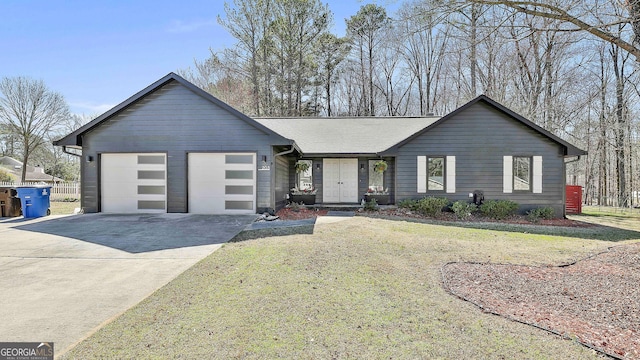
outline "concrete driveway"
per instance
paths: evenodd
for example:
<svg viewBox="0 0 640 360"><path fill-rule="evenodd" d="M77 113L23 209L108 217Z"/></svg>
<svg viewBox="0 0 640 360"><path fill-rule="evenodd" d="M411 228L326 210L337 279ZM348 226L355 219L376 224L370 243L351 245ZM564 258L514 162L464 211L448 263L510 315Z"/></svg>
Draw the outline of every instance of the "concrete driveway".
<svg viewBox="0 0 640 360"><path fill-rule="evenodd" d="M60 355L81 340L170 281L229 240L256 218L252 215L236 216L195 215L186 214L130 215L87 214L67 216L52 216L38 219L0 218L0 287L1 291L0 320L0 341L55 342L55 355Z"/></svg>

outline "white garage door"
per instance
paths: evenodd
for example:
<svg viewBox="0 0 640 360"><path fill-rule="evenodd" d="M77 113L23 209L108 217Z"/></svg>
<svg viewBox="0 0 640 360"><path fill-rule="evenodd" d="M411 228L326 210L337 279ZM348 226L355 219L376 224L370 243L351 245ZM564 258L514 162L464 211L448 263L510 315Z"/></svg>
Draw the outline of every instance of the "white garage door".
<svg viewBox="0 0 640 360"><path fill-rule="evenodd" d="M199 214L225 214L256 213L256 155L252 153L189 153L188 158L188 190L189 212Z"/></svg>
<svg viewBox="0 0 640 360"><path fill-rule="evenodd" d="M142 153L130 154L101 154L101 211L112 213L166 213L166 154L158 153Z"/></svg>

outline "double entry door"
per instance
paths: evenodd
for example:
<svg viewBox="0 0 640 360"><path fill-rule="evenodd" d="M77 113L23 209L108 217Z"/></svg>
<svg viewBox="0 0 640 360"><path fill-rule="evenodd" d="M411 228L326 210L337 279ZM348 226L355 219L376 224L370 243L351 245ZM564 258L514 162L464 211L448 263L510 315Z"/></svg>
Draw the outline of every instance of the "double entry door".
<svg viewBox="0 0 640 360"><path fill-rule="evenodd" d="M359 199L358 192L358 159L323 159L323 203L358 203Z"/></svg>

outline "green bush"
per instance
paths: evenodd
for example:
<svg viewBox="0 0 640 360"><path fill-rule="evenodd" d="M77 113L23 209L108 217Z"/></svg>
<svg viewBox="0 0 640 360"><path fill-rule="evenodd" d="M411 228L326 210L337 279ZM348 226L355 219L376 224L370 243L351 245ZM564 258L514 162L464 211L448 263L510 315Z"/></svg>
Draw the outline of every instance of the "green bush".
<svg viewBox="0 0 640 360"><path fill-rule="evenodd" d="M373 198L366 202L365 203L363 207L365 211L376 211L378 210L378 206L377 202L375 198Z"/></svg>
<svg viewBox="0 0 640 360"><path fill-rule="evenodd" d="M397 205L399 208L403 208L408 209L412 211L416 211L417 209L417 200L408 199L404 199L406 200L399 201Z"/></svg>
<svg viewBox="0 0 640 360"><path fill-rule="evenodd" d="M0 182L10 182L14 181L13 175L11 174L6 170L2 168L0 168Z"/></svg>
<svg viewBox="0 0 640 360"><path fill-rule="evenodd" d="M477 211L477 206L473 203L472 203L466 201L460 200L453 203L451 207L452 211L455 213L457 218L463 220L469 218L473 212Z"/></svg>
<svg viewBox="0 0 640 360"><path fill-rule="evenodd" d="M550 207L542 207L538 208L532 209L527 213L527 217L529 221L536 223L540 221L542 219L553 219L554 217L554 209Z"/></svg>
<svg viewBox="0 0 640 360"><path fill-rule="evenodd" d="M290 206L291 210L295 212L299 212L300 210L305 209L305 206L303 202L298 203L294 202L291 202Z"/></svg>
<svg viewBox="0 0 640 360"><path fill-rule="evenodd" d="M512 215L516 212L518 208L518 204L516 202L508 200L487 200L478 208L483 215L491 218L500 220Z"/></svg>
<svg viewBox="0 0 640 360"><path fill-rule="evenodd" d="M415 211L421 214L428 216L435 217L441 212L443 208L449 204L449 200L445 198L439 197L426 197L417 201L416 207Z"/></svg>

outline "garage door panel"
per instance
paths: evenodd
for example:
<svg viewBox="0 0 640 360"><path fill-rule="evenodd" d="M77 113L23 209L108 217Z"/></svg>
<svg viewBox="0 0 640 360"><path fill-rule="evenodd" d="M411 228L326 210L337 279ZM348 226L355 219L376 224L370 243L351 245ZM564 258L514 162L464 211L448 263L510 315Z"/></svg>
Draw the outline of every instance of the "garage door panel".
<svg viewBox="0 0 640 360"><path fill-rule="evenodd" d="M158 153L148 154L101 154L101 211L119 213L158 213L166 212L166 155Z"/></svg>
<svg viewBox="0 0 640 360"><path fill-rule="evenodd" d="M255 154L251 153L190 153L188 157L189 195L189 212L204 214L255 213L256 185L256 177Z"/></svg>

